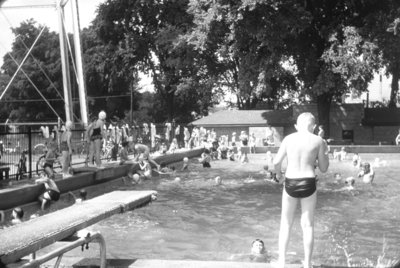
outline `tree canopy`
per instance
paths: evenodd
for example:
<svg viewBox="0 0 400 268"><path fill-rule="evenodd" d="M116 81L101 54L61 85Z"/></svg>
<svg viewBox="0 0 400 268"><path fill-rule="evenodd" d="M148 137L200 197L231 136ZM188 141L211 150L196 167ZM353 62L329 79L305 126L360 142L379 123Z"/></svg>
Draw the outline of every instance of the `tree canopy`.
<svg viewBox="0 0 400 268"><path fill-rule="evenodd" d="M235 96L236 101L228 104L241 109L252 109L260 107L283 109L297 102L316 102L319 108L319 120L329 134L329 109L331 102L340 102L345 94L357 95L366 91L375 71L383 67L392 77L392 91L389 106L397 106L398 84L400 76L400 60L399 37L395 23L400 16L400 2L395 0L380 1L376 0L214 0L177 0L173 1L155 0L107 0L98 7L97 16L90 27L82 31L85 73L90 112L94 114L104 108L109 115L119 117L132 116L131 107L137 120L190 122L193 118L192 114L207 115L209 108L221 101L224 96ZM47 29L43 33L43 40L33 54L54 82L54 86L39 75L39 71L33 69L35 61L31 58L24 69L35 84L49 97L55 98L53 87L61 88L61 75L57 35ZM23 38L29 47L40 29L31 20L14 29L19 36L10 53L20 62L26 49L17 40ZM32 84L20 73L8 97L21 100L37 97ZM46 118L51 112L32 109L23 112L17 104L9 103L0 110L1 117L13 110L15 115L29 118ZM18 66L6 54L0 78L0 85L4 84ZM143 94L138 85L141 72L150 75L156 92Z"/></svg>

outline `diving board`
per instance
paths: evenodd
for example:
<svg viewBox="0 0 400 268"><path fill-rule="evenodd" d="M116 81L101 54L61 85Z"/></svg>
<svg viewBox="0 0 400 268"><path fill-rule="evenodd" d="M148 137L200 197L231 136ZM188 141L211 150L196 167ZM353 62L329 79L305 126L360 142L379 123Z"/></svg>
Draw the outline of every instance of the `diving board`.
<svg viewBox="0 0 400 268"><path fill-rule="evenodd" d="M152 201L157 192L155 191L115 191L66 208L22 223L2 230L0 232L0 266L16 262L23 257L28 255L65 238L71 236L81 229L96 223L111 216L146 204Z"/></svg>

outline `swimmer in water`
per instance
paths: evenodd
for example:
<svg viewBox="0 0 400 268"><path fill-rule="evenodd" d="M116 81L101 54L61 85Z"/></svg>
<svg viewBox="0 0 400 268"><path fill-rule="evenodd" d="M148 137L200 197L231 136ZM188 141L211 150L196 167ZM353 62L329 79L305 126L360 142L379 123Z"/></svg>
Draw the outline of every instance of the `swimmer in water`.
<svg viewBox="0 0 400 268"><path fill-rule="evenodd" d="M181 169L181 171L185 171L189 169L189 161L188 157L184 157L183 160L183 165Z"/></svg>
<svg viewBox="0 0 400 268"><path fill-rule="evenodd" d="M346 177L345 184L347 185L346 188L348 190L354 190L355 179L352 177L348 177L347 179Z"/></svg>
<svg viewBox="0 0 400 268"><path fill-rule="evenodd" d="M250 254L236 254L230 257L230 260L240 261L244 261L259 262L266 263L270 261L270 257L267 253L264 243L261 239L256 239L252 242L251 247Z"/></svg>
<svg viewBox="0 0 400 268"><path fill-rule="evenodd" d="M24 212L22 208L20 207L15 207L12 211L12 217L11 224L16 225L22 223L23 215L24 217Z"/></svg>
<svg viewBox="0 0 400 268"><path fill-rule="evenodd" d="M77 203L81 203L87 199L87 191L85 189L81 189L79 193L79 198L77 198L70 190L69 194L73 197L75 201L73 202Z"/></svg>
<svg viewBox="0 0 400 268"><path fill-rule="evenodd" d="M367 184L368 183L372 184L374 179L375 173L371 166L367 161L366 163L362 164L362 170L359 172L358 177L363 179L363 182Z"/></svg>
<svg viewBox="0 0 400 268"><path fill-rule="evenodd" d="M220 176L217 176L215 179L215 184L217 185L221 185L222 184L222 180Z"/></svg>
<svg viewBox="0 0 400 268"><path fill-rule="evenodd" d="M211 162L211 158L210 151L208 149L204 149L204 151L201 155L200 162L200 164L201 162L204 168L209 168L211 167L210 162Z"/></svg>

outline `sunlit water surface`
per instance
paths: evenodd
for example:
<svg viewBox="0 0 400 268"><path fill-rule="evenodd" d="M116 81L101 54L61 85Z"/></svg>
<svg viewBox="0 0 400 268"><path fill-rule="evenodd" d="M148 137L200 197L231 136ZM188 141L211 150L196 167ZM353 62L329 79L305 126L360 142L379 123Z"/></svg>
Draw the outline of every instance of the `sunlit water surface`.
<svg viewBox="0 0 400 268"><path fill-rule="evenodd" d="M92 229L99 231L103 234L107 242L107 253L109 257L159 259L232 260L232 256L249 253L252 240L257 238L262 239L272 260L277 258L282 186L268 182L263 167L266 158L264 154L250 155L250 162L246 164L224 160L212 162L211 169L203 169L196 160L192 160L189 172L180 172L170 177L157 177L153 180L137 185L120 186L113 189L140 190L156 190L159 198L154 202L139 209L111 217L93 226ZM358 169L353 167L350 160L340 162L332 159L329 171L325 174L318 174L318 199L315 224L314 262L333 265L346 265L350 262L356 265L367 265L376 264L378 257L385 253L385 259L394 260L399 258L400 232L399 222L400 202L399 156L395 154L366 154L361 156L363 160L373 162L376 157L381 158L382 166L374 168L376 173L373 185L365 184L357 178L354 191L343 189L346 184L334 182L334 173L341 173L343 178L357 175ZM303 258L302 235L300 224L300 209L298 209L289 246L287 259L289 263L300 263ZM217 175L223 179L222 185L216 187L214 179ZM177 169L182 164L176 164ZM176 176L181 181L175 181Z"/></svg>

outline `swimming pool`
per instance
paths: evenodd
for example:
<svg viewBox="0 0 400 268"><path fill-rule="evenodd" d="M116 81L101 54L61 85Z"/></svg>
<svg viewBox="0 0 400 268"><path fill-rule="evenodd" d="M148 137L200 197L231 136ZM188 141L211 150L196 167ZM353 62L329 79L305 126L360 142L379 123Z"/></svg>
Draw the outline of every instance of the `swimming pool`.
<svg viewBox="0 0 400 268"><path fill-rule="evenodd" d="M145 207L123 214L114 216L95 225L91 228L102 232L107 242L107 254L111 258L180 259L229 261L234 254L249 253L251 243L256 237L263 240L273 260L277 258L281 195L282 186L264 181L265 175L262 170L265 160L265 154L249 155L250 163L244 165L226 160L214 161L211 169L204 169L194 160L190 167L190 172L177 174L181 180L176 182L173 178L157 178L139 185L121 187L126 189L145 190L149 189L158 191L158 200ZM377 167L374 185L364 184L358 179L354 191L342 190L343 184L334 183L333 174L340 172L344 178L357 175L358 170L353 167L350 160L340 162L332 159L328 173L318 176L318 199L315 226L314 264L347 265L351 254L351 262L358 266L375 264L379 256L384 252L386 260L394 260L399 258L400 230L399 226L400 206L400 182L398 178L400 162L396 154L362 154L362 158L371 162L377 157L387 162L387 166ZM303 258L302 235L299 218L300 208L292 230L292 237L288 249L289 253L287 258L289 263L300 263ZM213 179L220 175L224 183L217 187Z"/></svg>

